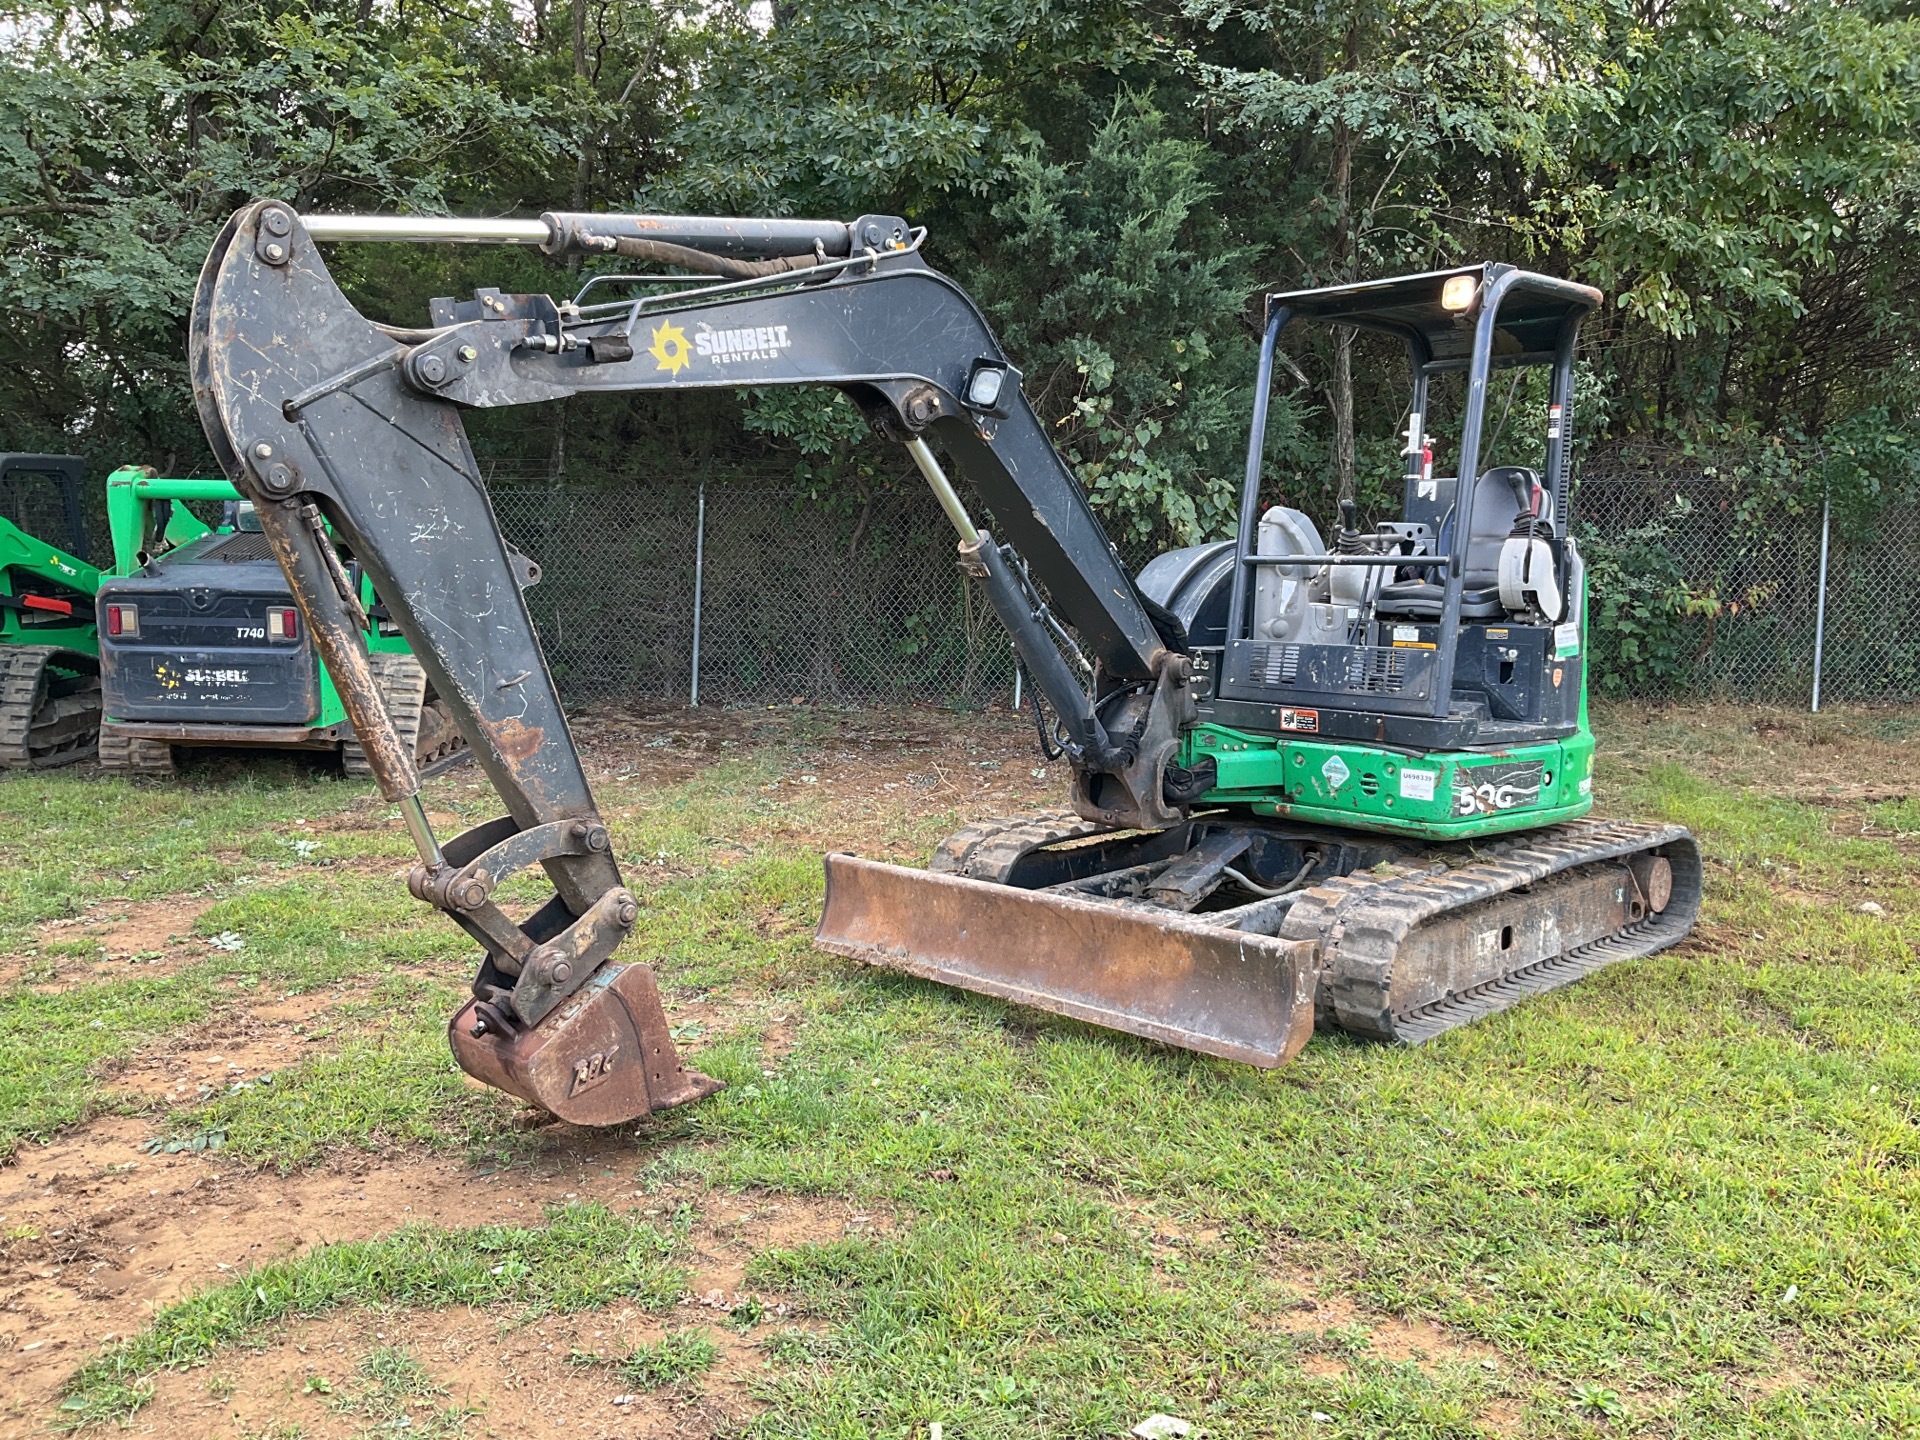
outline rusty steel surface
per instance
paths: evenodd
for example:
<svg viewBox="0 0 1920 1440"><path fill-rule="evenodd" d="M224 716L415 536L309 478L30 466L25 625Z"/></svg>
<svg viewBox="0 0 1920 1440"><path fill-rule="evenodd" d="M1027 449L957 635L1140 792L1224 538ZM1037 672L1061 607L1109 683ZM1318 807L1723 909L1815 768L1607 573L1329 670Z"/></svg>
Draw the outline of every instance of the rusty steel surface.
<svg viewBox="0 0 1920 1440"><path fill-rule="evenodd" d="M227 226L203 270L192 313L190 357L199 416L224 470L257 506L296 603L306 615L389 799L389 776L403 779L413 770L413 755L383 742L379 692L345 640L354 620L303 511L315 504L358 559L510 813L524 826L593 815L593 803L508 552L495 521L455 404L402 373L411 348L356 311L336 286L316 246L287 206L264 200L245 207ZM609 854L556 856L546 867L576 915L620 879Z"/></svg>
<svg viewBox="0 0 1920 1440"><path fill-rule="evenodd" d="M1164 911L1150 913L1064 894L1034 891L834 854L826 859L827 898L815 945L867 964L974 991L1183 1048L1263 1067L1276 1067L1291 1059L1313 1034L1314 944L1246 934Z"/></svg>
<svg viewBox="0 0 1920 1440"><path fill-rule="evenodd" d="M1618 861L1548 878L1519 891L1508 891L1456 911L1446 911L1411 929L1400 941L1394 956L1389 1005L1396 1014L1416 1011L1600 939L1645 918L1628 867Z"/></svg>
<svg viewBox="0 0 1920 1440"><path fill-rule="evenodd" d="M1287 917L1281 933L1319 943L1322 959L1320 1003L1324 1023L1382 1040L1418 1043L1547 990L1569 984L1606 965L1643 957L1675 944L1689 932L1700 909L1703 870L1696 841L1682 826L1618 821L1578 821L1499 841L1432 851L1423 863L1343 876L1306 891ZM1666 904L1649 905L1646 888L1666 891Z"/></svg>
<svg viewBox="0 0 1920 1440"><path fill-rule="evenodd" d="M690 1103L722 1089L722 1083L683 1065L671 1038L651 967L644 964L606 965L539 1025L508 1038L492 1032L475 1036L477 1000L462 1008L449 1023L449 1043L462 1070L482 1082L517 1096L575 1125L602 1126L627 1123L656 1111Z"/></svg>

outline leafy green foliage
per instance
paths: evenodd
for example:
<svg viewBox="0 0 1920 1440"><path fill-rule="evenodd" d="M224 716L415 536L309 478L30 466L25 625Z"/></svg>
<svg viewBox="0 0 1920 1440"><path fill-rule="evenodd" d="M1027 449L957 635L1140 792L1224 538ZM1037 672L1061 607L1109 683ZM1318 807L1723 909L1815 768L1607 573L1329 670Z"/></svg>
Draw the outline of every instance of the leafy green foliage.
<svg viewBox="0 0 1920 1440"><path fill-rule="evenodd" d="M501 18L485 3L445 11L439 24L421 28L380 7L331 7L323 2L196 13L158 6L124 14L86 7L33 7L19 23L0 78L0 287L15 318L0 399L7 429L51 437L84 416L90 445L110 448L102 461L199 457L186 394L185 314L201 263L227 214L255 195L279 195L301 208L444 209L515 173L526 182L565 154L561 95L539 81L490 78L475 61Z"/></svg>
<svg viewBox="0 0 1920 1440"><path fill-rule="evenodd" d="M1148 96L1128 93L1118 99L1081 159L1068 165L1048 160L1036 144L1011 159L1005 195L992 207L1010 242L988 252L974 277L974 291L1000 328L1004 344L1027 365L1026 389L1097 501L1129 539L1166 536L1181 544L1214 537L1231 524L1242 457L1250 347L1238 321L1249 283L1248 254L1226 244L1204 144L1181 137Z"/></svg>
<svg viewBox="0 0 1920 1440"><path fill-rule="evenodd" d="M1714 594L1698 592L1689 584L1670 546L1670 525L1684 523L1688 512L1680 507L1674 517L1643 526L1611 540L1590 536L1583 545L1591 610L1588 629L1591 681L1602 694L1656 696L1670 693L1692 677L1704 621L1719 613L1721 603Z"/></svg>
<svg viewBox="0 0 1920 1440"><path fill-rule="evenodd" d="M1572 274L1616 292L1587 334L1596 399L1578 418L1602 446L1652 438L1771 474L1789 456L1794 485L1833 490L1842 527L1857 529L1919 483L1909 381L1920 292L1920 20L1875 0L1550 5L1540 0L1189 0L1158 6L990 0L696 5L670 0L571 0L567 6L462 0L423 11L386 0L282 0L234 10L15 1L0 81L0 292L13 319L0 350L0 443L187 469L208 464L185 391L184 310L208 242L242 200L270 193L304 208L523 213L575 207L785 214L899 213L929 228L928 259L977 291L1115 532L1142 548L1220 533L1244 430L1256 292L1492 257ZM482 454L570 465L573 473L743 473L742 420L823 499L858 507L905 472L838 398L785 394L658 403L609 398L471 420ZM1389 501L1405 396L1393 350L1337 334L1291 339L1273 437L1276 495L1325 514L1337 492ZM581 277L538 255L341 246L332 260L350 295L384 320L416 324L425 298L489 284L570 294ZM1435 404L1442 456L1458 434Z"/></svg>

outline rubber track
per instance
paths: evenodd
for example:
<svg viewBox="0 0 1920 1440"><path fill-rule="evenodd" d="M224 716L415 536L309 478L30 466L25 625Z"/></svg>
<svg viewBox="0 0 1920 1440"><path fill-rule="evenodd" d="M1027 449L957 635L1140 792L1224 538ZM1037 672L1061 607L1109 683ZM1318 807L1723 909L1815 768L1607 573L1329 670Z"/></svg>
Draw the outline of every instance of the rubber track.
<svg viewBox="0 0 1920 1440"><path fill-rule="evenodd" d="M172 748L168 742L130 735L117 726L108 723L102 727L99 744L99 761L103 770L113 773L169 776L177 773Z"/></svg>
<svg viewBox="0 0 1920 1440"><path fill-rule="evenodd" d="M381 696L389 717L403 745L411 752L417 745L426 681L424 670L411 654L389 651L369 654L368 661L380 686ZM342 743L342 769L347 776L371 777L374 773L356 736Z"/></svg>
<svg viewBox="0 0 1920 1440"><path fill-rule="evenodd" d="M8 645L0 648L0 767L23 769L53 768L88 758L98 731L100 700L97 678L70 695L48 698L49 668L60 655L72 658L69 652L50 646Z"/></svg>
<svg viewBox="0 0 1920 1440"><path fill-rule="evenodd" d="M448 716L446 724L449 737L431 756L419 754L419 738L423 717L429 704L424 697L428 687L425 674L416 657L402 652L373 652L368 658L381 687L382 697L391 718L402 739L415 753L417 773L422 779L437 775L466 759L471 752ZM342 743L341 753L343 773L356 777L370 777L373 773L356 736Z"/></svg>
<svg viewBox="0 0 1920 1440"><path fill-rule="evenodd" d="M1690 930L1699 908L1702 875L1697 849L1689 832L1678 826L1624 822L1589 822L1551 828L1508 841L1475 847L1470 864L1460 865L1461 852L1434 852L1384 874L1355 874L1309 891L1288 917L1283 936L1319 940L1323 955L1322 992L1341 1028L1380 1039L1416 1043L1622 960L1645 956L1676 943ZM1665 911L1614 934L1413 1011L1397 1014L1390 1009L1394 962L1401 943L1420 926L1453 911L1476 905L1580 866L1621 860L1665 846L1673 874L1673 897Z"/></svg>
<svg viewBox="0 0 1920 1440"><path fill-rule="evenodd" d="M1113 828L1089 821L1067 810L1016 817L1003 817L973 823L941 842L927 867L932 871L1003 884L1021 858L1044 845L1109 831Z"/></svg>

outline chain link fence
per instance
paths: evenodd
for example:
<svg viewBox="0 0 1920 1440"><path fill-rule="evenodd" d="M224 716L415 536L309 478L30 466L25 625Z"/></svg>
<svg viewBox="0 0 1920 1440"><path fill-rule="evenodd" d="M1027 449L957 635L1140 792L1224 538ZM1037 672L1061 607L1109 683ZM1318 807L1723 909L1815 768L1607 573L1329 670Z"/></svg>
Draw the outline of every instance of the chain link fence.
<svg viewBox="0 0 1920 1440"><path fill-rule="evenodd" d="M824 504L785 478L705 486L632 482L571 486L533 469L496 468L488 482L505 535L541 563L545 578L528 595L556 677L570 701L632 696L736 704L805 700L841 704L924 702L965 708L1009 699L1015 677L1008 643L979 590L956 569L952 532L917 480L864 502ZM1920 697L1920 582L1910 561L1920 536L1920 511L1889 509L1871 536L1829 537L1824 623L1821 602L1822 513L1753 500L1709 473L1632 473L1589 470L1576 492L1576 532L1592 567L1594 682L1600 693L1655 698L1728 698L1805 706L1813 696L1818 641L1822 699L1888 703Z"/></svg>
<svg viewBox="0 0 1920 1440"><path fill-rule="evenodd" d="M858 507L823 507L791 483L705 487L637 484L621 489L579 488L494 476L489 489L506 537L541 563L544 578L527 596L558 682L570 700L625 696L736 704L796 699L841 704L926 702L974 707L1009 696L1014 678L1010 645L980 590L956 568L954 533L924 492L880 493Z"/></svg>
<svg viewBox="0 0 1920 1440"><path fill-rule="evenodd" d="M1920 636L1912 619L1920 587L1911 558L1920 535L1920 512L1903 503L1882 511L1870 533L1849 535L1832 526L1823 506L1803 507L1781 497L1757 496L1708 470L1657 475L1589 472L1575 496L1575 532L1590 563L1595 685L1600 692L1666 698L1730 698L1801 706L1819 699L1877 703L1907 701L1920 694Z"/></svg>

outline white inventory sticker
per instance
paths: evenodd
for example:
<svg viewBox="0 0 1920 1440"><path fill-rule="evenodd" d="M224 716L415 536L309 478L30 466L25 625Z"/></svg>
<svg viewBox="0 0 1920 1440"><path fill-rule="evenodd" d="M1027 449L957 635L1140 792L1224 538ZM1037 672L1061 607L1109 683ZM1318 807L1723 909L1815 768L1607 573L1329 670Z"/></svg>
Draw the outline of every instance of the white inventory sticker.
<svg viewBox="0 0 1920 1440"><path fill-rule="evenodd" d="M1337 791L1348 780L1351 771L1338 754L1329 756L1320 770L1331 790Z"/></svg>
<svg viewBox="0 0 1920 1440"><path fill-rule="evenodd" d="M1563 658L1578 654L1580 646L1579 626L1573 622L1567 622L1554 627L1555 658Z"/></svg>
<svg viewBox="0 0 1920 1440"><path fill-rule="evenodd" d="M1431 801L1435 794L1436 772L1412 769L1404 769L1400 772L1399 787L1401 799Z"/></svg>

